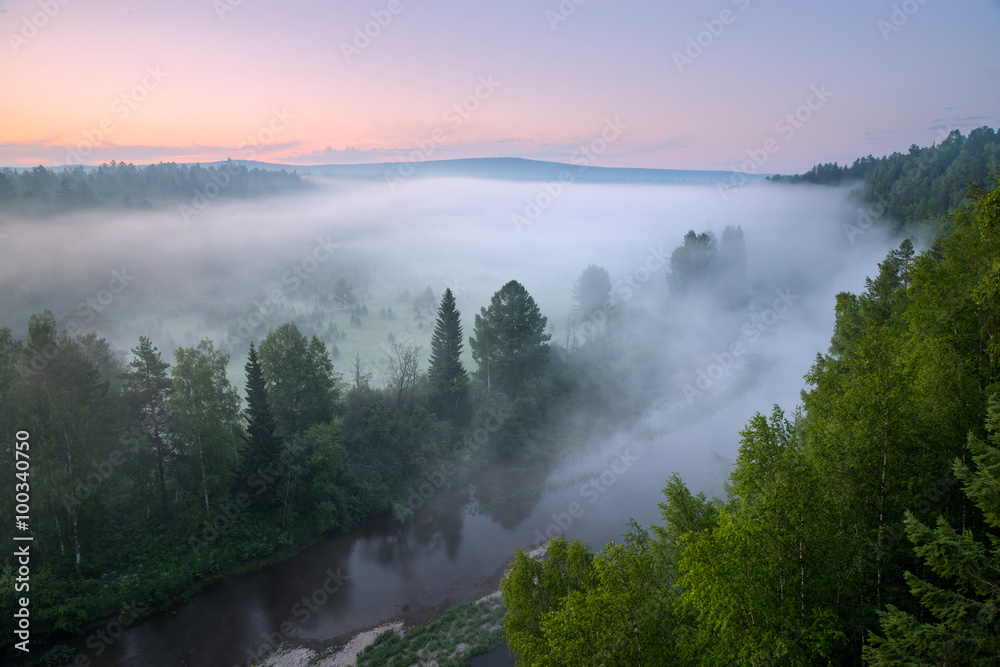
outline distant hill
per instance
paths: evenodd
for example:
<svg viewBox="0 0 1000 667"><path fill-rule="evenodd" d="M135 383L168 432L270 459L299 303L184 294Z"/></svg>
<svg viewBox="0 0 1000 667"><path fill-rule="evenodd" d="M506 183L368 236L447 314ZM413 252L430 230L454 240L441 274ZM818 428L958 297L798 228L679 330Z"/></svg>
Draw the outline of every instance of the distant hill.
<svg viewBox="0 0 1000 667"><path fill-rule="evenodd" d="M736 174L730 171L715 171L581 166L573 164L504 157L441 160L409 163L399 162L336 165L293 165L246 161L233 161L248 167L290 171L305 174L345 179L393 181L397 179L443 177L484 179L514 181L557 181L565 171L575 183L637 183L660 184L716 184L722 182L731 182ZM755 180L766 176L746 176L738 173L740 181Z"/></svg>

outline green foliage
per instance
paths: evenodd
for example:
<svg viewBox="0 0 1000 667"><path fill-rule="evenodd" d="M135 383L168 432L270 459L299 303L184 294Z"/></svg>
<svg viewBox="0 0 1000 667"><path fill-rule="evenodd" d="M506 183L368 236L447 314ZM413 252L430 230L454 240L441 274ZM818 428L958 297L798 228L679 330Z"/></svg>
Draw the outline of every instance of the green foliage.
<svg viewBox="0 0 1000 667"><path fill-rule="evenodd" d="M237 486L240 491L251 495L256 508L267 510L273 507L277 498L277 493L271 492L258 493L250 487L251 481L279 463L281 448L281 442L275 433L277 427L268 399L266 385L255 346L251 341L247 362L245 366L247 403L244 415L246 423L246 433L243 438L242 454Z"/></svg>
<svg viewBox="0 0 1000 667"><path fill-rule="evenodd" d="M286 436L302 432L314 424L329 421L333 418L335 403L338 397L336 378L324 343L315 336L309 341L299 330L293 321L279 326L262 340L258 350L261 368L266 384L267 393L279 432Z"/></svg>
<svg viewBox="0 0 1000 667"><path fill-rule="evenodd" d="M57 645L50 649L42 658L42 662L49 667L59 667L73 661L75 654L71 647L63 645Z"/></svg>
<svg viewBox="0 0 1000 667"><path fill-rule="evenodd" d="M541 373L548 363L550 350L548 342L551 336L545 332L547 318L543 316L534 300L522 285L512 279L495 293L488 308L481 308L481 314L475 316L474 335L469 341L474 360L479 364L479 376L485 380L488 388L495 388L511 396L515 395L525 381Z"/></svg>
<svg viewBox="0 0 1000 667"><path fill-rule="evenodd" d="M122 376L122 383L127 414L139 427L146 439L157 467L161 506L166 512L167 506L166 470L172 456L170 422L172 418L169 400L173 387L167 374L169 364L162 360L159 350L145 337L140 337L140 345L131 351L135 356Z"/></svg>
<svg viewBox="0 0 1000 667"><path fill-rule="evenodd" d="M452 607L438 619L424 626L419 626L406 631L402 636L394 630L388 630L379 635L374 642L358 654L357 667L377 667L390 666L408 667L416 663L456 667L469 667L472 657L491 652L501 646L503 634L500 623L506 609L497 596Z"/></svg>
<svg viewBox="0 0 1000 667"><path fill-rule="evenodd" d="M432 338L430 364L427 375L432 402L437 409L439 415L457 417L467 390L468 378L461 360L463 333L460 320L460 314L456 309L454 296L449 287L442 297Z"/></svg>
<svg viewBox="0 0 1000 667"><path fill-rule="evenodd" d="M240 398L226 376L227 356L216 351L212 342L206 339L195 348L180 348L175 352L176 364L171 370L173 390L168 399L172 412L172 427L174 431L174 446L178 456L178 481L190 493L204 500L205 513L211 513L213 500L216 506L228 497L232 473L236 465L236 448L240 438Z"/></svg>
<svg viewBox="0 0 1000 667"><path fill-rule="evenodd" d="M870 665L927 664L996 665L1000 659L1000 455L998 431L1000 427L1000 403L995 399L991 403L986 422L992 434L990 445L970 435L969 449L976 467L974 471L959 457L954 462L955 475L962 480L965 494L979 511L986 526L987 543L977 540L971 530L956 531L943 516L939 516L933 529L921 522L909 511L905 517L906 531L916 553L940 580L936 583L907 571L906 579L911 592L930 616L910 614L890 603L880 615L882 637L873 632L863 654Z"/></svg>
<svg viewBox="0 0 1000 667"><path fill-rule="evenodd" d="M966 185L971 183L981 189L989 186L993 177L987 176L1000 167L1000 135L992 128L985 126L972 130L966 138L959 130L954 130L941 142L925 148L911 146L909 153L896 153L878 158L871 156L857 159L849 168L834 164L819 164L805 174L791 177L775 177L774 180L834 185L847 181L860 181L864 183L863 197L877 217L884 215L901 225L939 219L966 200Z"/></svg>
<svg viewBox="0 0 1000 667"><path fill-rule="evenodd" d="M567 596L574 591L581 591L593 585L595 580L590 564L594 557L580 540L568 541L559 536L549 542L543 558L537 559L520 550L516 551L510 571L500 584L507 611L503 623L507 644L515 654L520 664L531 665L544 664L554 647L550 646L545 636L548 619L565 607Z"/></svg>

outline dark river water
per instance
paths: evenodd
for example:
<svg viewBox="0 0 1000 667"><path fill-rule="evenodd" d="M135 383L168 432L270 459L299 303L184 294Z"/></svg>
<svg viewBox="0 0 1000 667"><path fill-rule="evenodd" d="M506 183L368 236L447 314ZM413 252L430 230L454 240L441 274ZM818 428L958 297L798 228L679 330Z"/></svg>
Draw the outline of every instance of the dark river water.
<svg viewBox="0 0 1000 667"><path fill-rule="evenodd" d="M547 473L529 474L493 466L475 476L447 502L425 506L404 524L387 517L367 522L347 534L333 536L279 564L217 583L176 609L135 623L108 645L90 638L73 647L93 666L227 666L244 663L284 634L300 639L330 639L395 615L405 603L411 608L466 602L481 595L490 578L520 549L557 534L585 540L597 549L622 534L630 517L645 525L659 521L657 506L665 478L677 470L693 490L720 495L737 450L740 431L756 410L768 414L775 402L791 412L798 402L803 376L817 352L827 346L832 316L817 319L813 309L799 308L766 337L754 342L749 354L714 383L710 390L688 401L677 389L627 427L580 435L580 442Z"/></svg>

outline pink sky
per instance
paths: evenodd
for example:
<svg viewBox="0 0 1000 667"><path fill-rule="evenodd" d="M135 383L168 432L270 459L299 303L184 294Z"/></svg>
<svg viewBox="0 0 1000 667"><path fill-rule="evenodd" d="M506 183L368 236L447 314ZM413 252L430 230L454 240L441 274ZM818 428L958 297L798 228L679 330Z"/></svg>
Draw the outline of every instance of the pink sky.
<svg viewBox="0 0 1000 667"><path fill-rule="evenodd" d="M347 3L186 0L156 4L105 0L0 1L0 73L6 91L0 109L0 165L17 167L122 160L138 163L248 158L294 164L392 161L417 153L425 159L507 156L563 161L598 138L609 120L624 129L592 158L597 165L732 170L755 155L763 172L798 172L818 162L845 161L931 143L945 130L1000 125L1000 2L979 0L957 2L848 0L836 3L723 0L686 4L619 0L553 0L474 3L451 0L377 0Z"/></svg>

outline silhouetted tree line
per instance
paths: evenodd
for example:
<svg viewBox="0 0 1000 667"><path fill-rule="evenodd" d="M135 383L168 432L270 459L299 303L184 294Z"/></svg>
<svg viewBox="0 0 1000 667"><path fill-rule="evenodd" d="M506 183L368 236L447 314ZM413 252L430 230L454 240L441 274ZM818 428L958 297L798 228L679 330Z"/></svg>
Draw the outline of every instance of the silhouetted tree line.
<svg viewBox="0 0 1000 667"><path fill-rule="evenodd" d="M97 208L134 209L142 210L191 202L195 197L234 199L258 197L309 189L311 185L294 172L251 168L228 161L224 164L207 166L164 163L137 167L130 163L114 161L95 167L46 168L40 165L29 169L0 169L0 209L27 215L46 215Z"/></svg>

